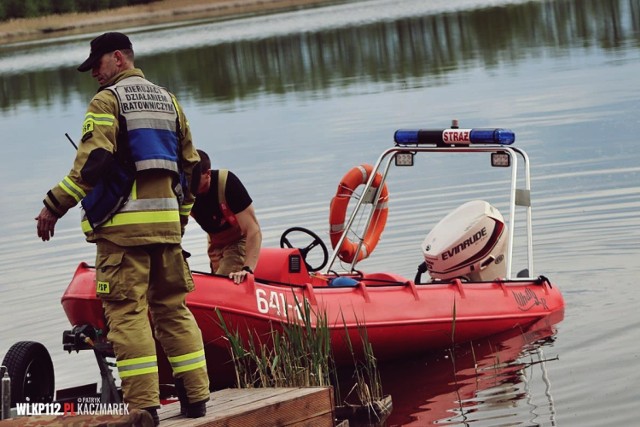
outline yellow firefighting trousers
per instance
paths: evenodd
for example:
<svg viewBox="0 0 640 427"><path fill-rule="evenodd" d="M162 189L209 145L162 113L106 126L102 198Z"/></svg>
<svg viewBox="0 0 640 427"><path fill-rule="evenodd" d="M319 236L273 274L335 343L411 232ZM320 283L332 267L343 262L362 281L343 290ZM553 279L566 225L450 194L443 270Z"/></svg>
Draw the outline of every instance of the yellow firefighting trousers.
<svg viewBox="0 0 640 427"><path fill-rule="evenodd" d="M242 237L236 241L220 246L208 235L208 247L207 251L209 256L212 273L223 275L227 275L233 272L240 271L245 264L246 252L246 238Z"/></svg>
<svg viewBox="0 0 640 427"><path fill-rule="evenodd" d="M192 314L185 304L185 295L194 288L192 277L179 244L156 244L143 246L121 247L104 239L97 242L96 275L96 291L102 302L109 328L108 337L113 346L125 401L133 408L159 407L159 383L156 350L148 315L150 311L155 334L171 364L174 377L183 380L190 403L209 400L209 385L201 333Z"/></svg>

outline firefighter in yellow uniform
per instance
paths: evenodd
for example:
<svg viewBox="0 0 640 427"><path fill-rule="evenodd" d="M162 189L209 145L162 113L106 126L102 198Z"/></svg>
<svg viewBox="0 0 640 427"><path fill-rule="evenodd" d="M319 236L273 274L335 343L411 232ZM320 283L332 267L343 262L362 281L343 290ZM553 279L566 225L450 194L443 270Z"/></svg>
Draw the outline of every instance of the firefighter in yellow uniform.
<svg viewBox="0 0 640 427"><path fill-rule="evenodd" d="M195 418L205 415L210 394L202 337L194 318L185 304L185 296L195 287L181 247L182 236L194 201L191 182L193 174L197 176L199 157L191 139L188 123L174 96L166 90L146 80L141 70L134 67L132 46L128 37L120 33L106 33L92 40L90 56L77 70L90 71L100 85L100 89L90 102L83 125L82 136L72 170L61 182L47 193L42 210L36 219L38 236L45 241L53 237L56 220L79 202L83 205L82 227L88 241L96 244L96 293L102 300L109 328L108 337L113 346L125 401L132 408L146 409L158 424L157 410L159 403L158 369L154 339L148 317L150 311L155 334L171 364L184 416Z"/></svg>

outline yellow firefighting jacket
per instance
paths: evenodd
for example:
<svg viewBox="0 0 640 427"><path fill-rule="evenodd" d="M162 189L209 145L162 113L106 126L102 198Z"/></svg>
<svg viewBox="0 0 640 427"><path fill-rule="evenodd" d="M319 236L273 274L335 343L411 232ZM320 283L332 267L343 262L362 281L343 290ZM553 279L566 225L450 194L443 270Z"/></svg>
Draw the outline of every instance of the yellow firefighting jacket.
<svg viewBox="0 0 640 427"><path fill-rule="evenodd" d="M195 198L190 189L193 168L199 162L199 157L192 142L189 126L185 116L175 98L171 95L178 111L182 167L187 183L181 205L177 201L179 196L175 193L176 175L167 170L155 169L140 171L136 173L134 185L126 205L113 218L94 230L85 219L82 223L82 227L87 237L87 241L94 242L99 239L106 239L120 246L133 246L157 243L180 243ZM44 200L44 204L56 215L60 217L77 204L90 192L114 160L114 155L118 149L118 138L121 128L119 105L115 96L110 90L100 90L90 102L83 124L82 137L73 167L67 176L56 186L50 190ZM101 89L112 85L124 79L135 76L145 77L140 69L131 69L118 74Z"/></svg>

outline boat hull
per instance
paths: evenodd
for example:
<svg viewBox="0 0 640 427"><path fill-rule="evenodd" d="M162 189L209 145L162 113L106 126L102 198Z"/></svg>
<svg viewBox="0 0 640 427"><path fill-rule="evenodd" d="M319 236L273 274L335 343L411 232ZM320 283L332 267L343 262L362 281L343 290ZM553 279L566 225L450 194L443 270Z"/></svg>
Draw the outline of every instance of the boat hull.
<svg viewBox="0 0 640 427"><path fill-rule="evenodd" d="M194 272L195 290L188 295L186 301L202 332L210 375L215 388L233 385L233 372L228 345L219 315L230 331L236 331L246 339L251 333L267 344L272 331L289 322L301 322L307 306L312 314L308 320L314 327L318 316L326 322L331 338L333 356L339 366L353 363L353 354L345 338L348 334L356 356L362 354L361 326L366 326L367 338L378 360L389 360L433 350L515 329L525 330L534 323L552 315L555 324L563 318L564 300L559 290L546 279L469 283L458 280L418 285L399 276L387 273L365 274L353 278L353 286L328 286L328 278L305 273L277 279L288 279L289 284L280 280L260 279L260 271L256 271L256 280L253 276L238 286L225 277ZM81 262L62 298L62 305L72 326L89 325L106 333L107 328L100 300L95 295L95 269ZM171 383L171 371L163 355L159 357L161 382ZM286 258L291 254L284 248L279 256L277 250L269 254L275 266L280 256Z"/></svg>

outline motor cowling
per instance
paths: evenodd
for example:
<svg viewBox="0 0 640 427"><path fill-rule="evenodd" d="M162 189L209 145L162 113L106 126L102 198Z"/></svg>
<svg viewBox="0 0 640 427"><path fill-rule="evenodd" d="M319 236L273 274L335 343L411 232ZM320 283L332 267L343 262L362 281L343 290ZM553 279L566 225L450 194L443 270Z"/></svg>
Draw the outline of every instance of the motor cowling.
<svg viewBox="0 0 640 427"><path fill-rule="evenodd" d="M508 238L507 227L500 212L486 201L474 200L463 204L447 215L432 229L423 242L421 247L429 274L434 279L449 280L457 277L472 281L488 281L506 277L506 266L505 251Z"/></svg>

